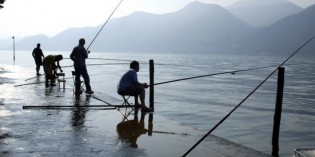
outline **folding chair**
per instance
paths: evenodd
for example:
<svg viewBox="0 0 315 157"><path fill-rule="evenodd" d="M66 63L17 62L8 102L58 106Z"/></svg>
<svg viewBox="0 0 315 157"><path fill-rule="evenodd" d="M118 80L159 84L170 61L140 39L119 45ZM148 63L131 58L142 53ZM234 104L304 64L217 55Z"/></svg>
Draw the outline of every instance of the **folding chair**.
<svg viewBox="0 0 315 157"><path fill-rule="evenodd" d="M77 83L75 79L76 75L75 71L72 71L72 76L74 85L73 83L73 93L75 96L76 92L75 94L76 90L75 92L76 88L76 85ZM80 82L80 90L81 90L85 91L83 87L84 87L85 84L83 83L85 82L80 80L79 84Z"/></svg>
<svg viewBox="0 0 315 157"><path fill-rule="evenodd" d="M63 83L63 90L65 90L65 84L66 82L65 77L65 73L56 73L58 85L59 86L57 86L59 90L60 88L60 83Z"/></svg>
<svg viewBox="0 0 315 157"><path fill-rule="evenodd" d="M137 110L135 110L135 106L128 102L129 98L133 96L134 98L134 95L130 95L122 93L117 93L122 96L123 100L123 104L122 102L121 107L117 107L117 109L124 117L124 119L128 120L127 118L132 112L133 111L137 112ZM125 108L125 112L123 113L121 110L121 108ZM128 110L129 107L129 112Z"/></svg>

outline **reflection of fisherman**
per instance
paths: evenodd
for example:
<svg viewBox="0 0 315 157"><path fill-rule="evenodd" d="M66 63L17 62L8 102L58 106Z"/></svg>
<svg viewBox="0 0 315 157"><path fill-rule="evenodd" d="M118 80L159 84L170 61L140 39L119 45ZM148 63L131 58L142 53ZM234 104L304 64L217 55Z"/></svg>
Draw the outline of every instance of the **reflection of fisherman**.
<svg viewBox="0 0 315 157"><path fill-rule="evenodd" d="M145 134L146 134L148 130L144 128L144 115L141 116L140 123L138 120L138 116L136 115L134 119L135 120L130 120L124 121L118 124L116 129L120 139L121 139L124 141L129 142L131 143L130 147L134 148L138 148L137 141L137 139L140 135Z"/></svg>
<svg viewBox="0 0 315 157"><path fill-rule="evenodd" d="M45 85L48 86L49 86L48 82L49 80L51 81L50 86L55 86L54 82L55 76L57 69L58 67L60 71L63 72L60 66L59 61L63 59L63 56L61 55L50 55L46 56L43 60L43 66L46 77L46 81ZM54 63L57 62L57 65Z"/></svg>
<svg viewBox="0 0 315 157"><path fill-rule="evenodd" d="M33 50L32 55L35 61L36 67L37 76L38 75L42 75L39 73L40 67L42 64L42 58L44 58L43 52L42 51L40 47L40 43L38 43L36 48Z"/></svg>
<svg viewBox="0 0 315 157"><path fill-rule="evenodd" d="M76 108L72 111L71 124L74 127L78 127L75 129L82 129L83 126L84 128L84 126L86 115L87 110L86 109L82 109L80 104L83 103L83 105L89 105L90 99L90 97L86 97L85 101L81 100L80 101L80 97L75 97L74 104L74 105Z"/></svg>

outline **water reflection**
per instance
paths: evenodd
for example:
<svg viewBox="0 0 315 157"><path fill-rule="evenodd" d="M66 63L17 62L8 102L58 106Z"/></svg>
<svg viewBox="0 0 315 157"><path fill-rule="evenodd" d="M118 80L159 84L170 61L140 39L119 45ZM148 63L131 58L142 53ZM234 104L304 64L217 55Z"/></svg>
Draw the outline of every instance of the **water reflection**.
<svg viewBox="0 0 315 157"><path fill-rule="evenodd" d="M79 107L82 105L87 106L85 105L89 105L90 101L90 96L87 96L85 100L83 100L82 102L81 97L77 96L79 97L74 97L74 104L75 108L76 109L72 110L71 119L71 126L81 128L85 127L85 124L86 114L88 110L88 109Z"/></svg>
<svg viewBox="0 0 315 157"><path fill-rule="evenodd" d="M153 119L153 114L150 114L149 121L148 129L145 128L145 124L144 120L145 120L146 113L141 113L140 122L139 120L137 112L135 112L134 119L130 120L125 119L117 125L116 130L118 134L119 138L124 143L130 143L130 147L134 148L138 148L137 141L138 138L142 135L148 133L148 135L152 135L152 131L153 125L152 123Z"/></svg>

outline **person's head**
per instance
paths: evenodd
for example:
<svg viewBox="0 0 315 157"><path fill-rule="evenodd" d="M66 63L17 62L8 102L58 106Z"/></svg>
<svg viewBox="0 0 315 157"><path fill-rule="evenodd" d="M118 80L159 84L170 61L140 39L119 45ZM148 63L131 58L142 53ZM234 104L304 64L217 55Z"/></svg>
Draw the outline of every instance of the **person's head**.
<svg viewBox="0 0 315 157"><path fill-rule="evenodd" d="M131 68L138 72L140 68L139 66L139 62L134 60L134 62L133 60L130 64L130 68Z"/></svg>
<svg viewBox="0 0 315 157"><path fill-rule="evenodd" d="M56 60L59 61L63 59L63 56L61 54L56 56Z"/></svg>
<svg viewBox="0 0 315 157"><path fill-rule="evenodd" d="M80 39L79 40L79 45L84 45L85 44L85 40L86 39L82 38Z"/></svg>
<svg viewBox="0 0 315 157"><path fill-rule="evenodd" d="M37 47L39 48L40 47L40 43L37 43Z"/></svg>

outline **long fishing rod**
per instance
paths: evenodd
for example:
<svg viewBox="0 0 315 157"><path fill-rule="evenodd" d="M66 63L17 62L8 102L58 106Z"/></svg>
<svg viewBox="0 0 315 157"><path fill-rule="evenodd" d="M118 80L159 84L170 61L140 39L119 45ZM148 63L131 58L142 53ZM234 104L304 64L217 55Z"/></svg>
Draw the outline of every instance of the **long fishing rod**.
<svg viewBox="0 0 315 157"><path fill-rule="evenodd" d="M124 107L134 107L134 105L127 106L121 105L83 105L79 106L67 105L53 105L55 106L49 105L45 105L43 106L23 106L23 109L29 109L38 108L42 109L57 108L106 108L110 107L108 108Z"/></svg>
<svg viewBox="0 0 315 157"><path fill-rule="evenodd" d="M24 80L26 81L34 79L41 76L44 76L45 74L41 75L40 75L26 79Z"/></svg>
<svg viewBox="0 0 315 157"><path fill-rule="evenodd" d="M117 61L126 61L130 62L132 60L120 59L114 59L100 58L94 58L96 57L92 58L91 59L90 57L86 59L97 60L104 60ZM72 59L70 58L62 58L65 59Z"/></svg>
<svg viewBox="0 0 315 157"><path fill-rule="evenodd" d="M228 74L233 74L233 75L238 72L242 72L246 71L257 70L267 68L274 67L276 66L264 66L266 67L252 68L248 69L238 70L223 72L216 73L204 75L202 75L191 77L179 79L167 81L153 84L147 86L154 86L168 83L181 81L186 80L188 80L198 78L213 76L217 75Z"/></svg>
<svg viewBox="0 0 315 157"><path fill-rule="evenodd" d="M129 63L100 63L98 64L86 64L86 66L91 66L104 65L112 65L125 64L131 64ZM73 65L68 65L64 66L61 66L62 68L66 68L73 67Z"/></svg>
<svg viewBox="0 0 315 157"><path fill-rule="evenodd" d="M210 134L222 123L239 107L254 93L257 89L261 86L283 65L292 57L297 53L305 46L315 38L315 36L314 36L311 38L301 46L294 52L284 61L269 75L252 91L251 91L249 95L248 95L236 106L224 117L211 129L196 143L185 153L181 156L184 157L186 156L198 145Z"/></svg>
<svg viewBox="0 0 315 157"><path fill-rule="evenodd" d="M22 86L26 85L30 85L37 84L45 83L45 81L41 81L41 82L30 83L24 84L14 85L14 87Z"/></svg>
<svg viewBox="0 0 315 157"><path fill-rule="evenodd" d="M114 13L123 1L124 0L121 0L119 3L110 15L103 25L94 38L87 48L87 52L94 41L100 33L104 27L110 19Z"/></svg>

